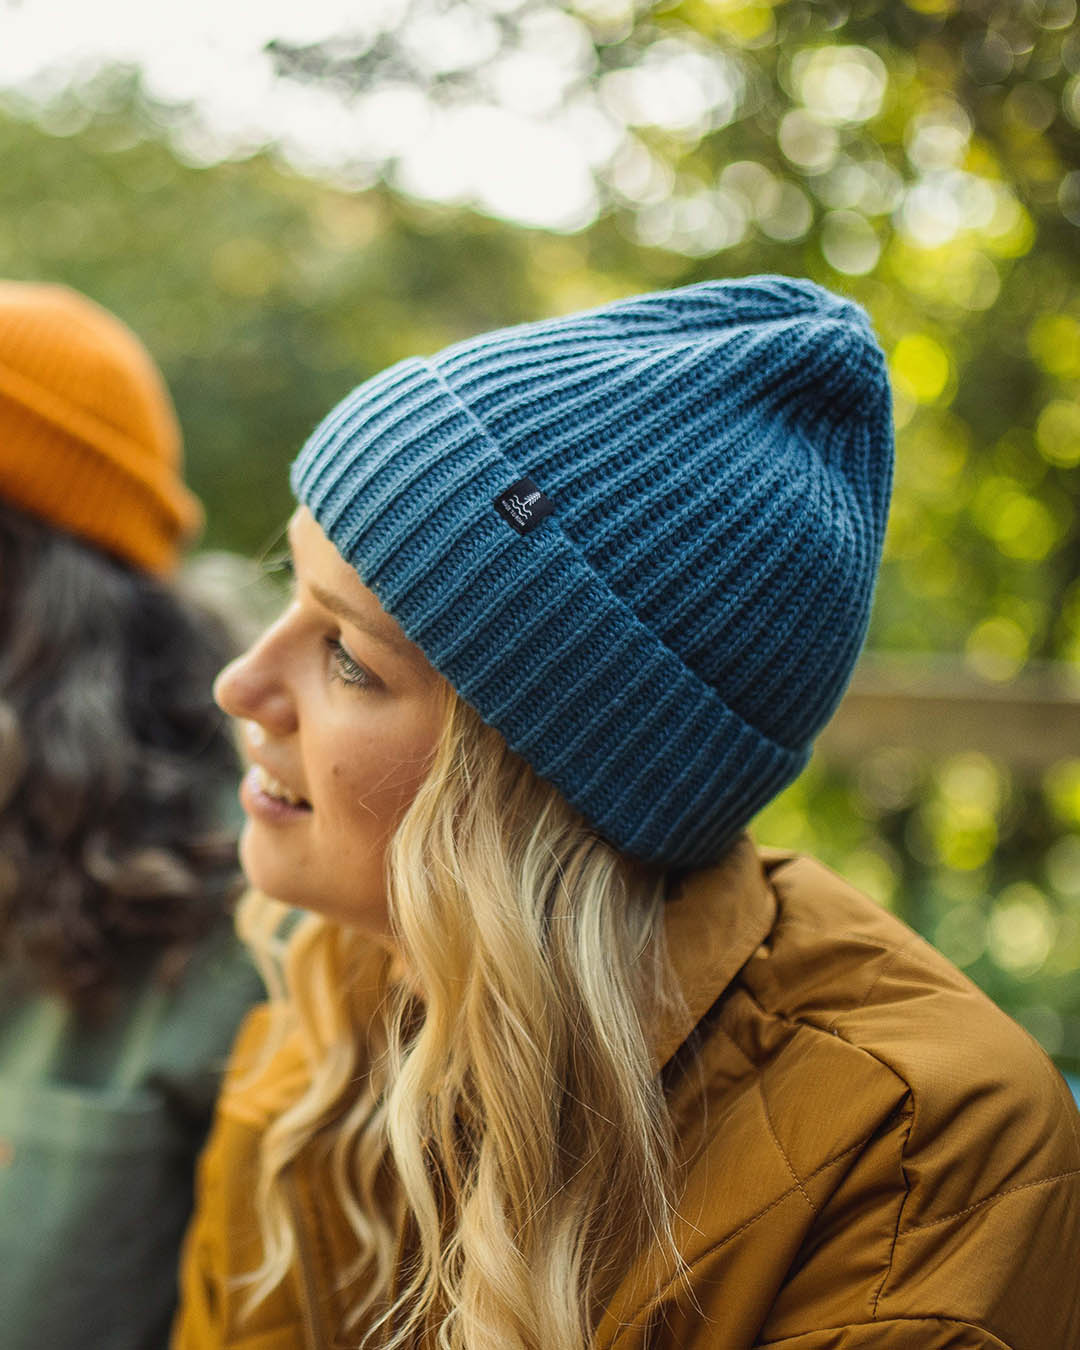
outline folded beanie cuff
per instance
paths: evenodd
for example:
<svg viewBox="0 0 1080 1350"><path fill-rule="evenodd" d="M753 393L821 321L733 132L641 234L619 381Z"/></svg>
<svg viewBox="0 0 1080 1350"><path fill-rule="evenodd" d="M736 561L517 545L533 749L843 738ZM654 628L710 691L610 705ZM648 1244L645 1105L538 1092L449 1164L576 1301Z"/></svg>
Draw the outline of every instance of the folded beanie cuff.
<svg viewBox="0 0 1080 1350"><path fill-rule="evenodd" d="M173 571L183 546L192 541L203 520L202 506L182 480L181 432L162 376L142 343L118 318L88 298L63 286L0 280L0 496L19 509L107 551L131 565L159 575Z"/></svg>
<svg viewBox="0 0 1080 1350"><path fill-rule="evenodd" d="M803 769L809 749L783 747L743 720L609 588L555 513L524 535L499 516L494 501L525 477L534 466L511 463L431 363L413 358L392 367L347 398L310 440L292 467L292 488L339 551L433 664L486 721L608 839L629 854L666 865L697 866L716 859L753 813Z"/></svg>
<svg viewBox="0 0 1080 1350"><path fill-rule="evenodd" d="M34 435L21 437L26 452L17 459L0 457L0 496L18 509L42 519L150 573L163 577L172 572L177 564L181 539L201 521L201 513L187 516L183 534L177 528L175 504L167 508L156 494L149 492L96 449L55 431L38 427ZM37 453L47 454L51 472L42 475L34 460ZM5 423L10 426L16 418L5 414Z"/></svg>
<svg viewBox="0 0 1080 1350"><path fill-rule="evenodd" d="M48 389L0 362L0 395L11 399L92 452L112 461L120 471L137 480L141 488L160 503L162 516L172 521L178 534L190 532L202 519L202 510L195 498L177 479L175 469L163 460L149 458L142 447L116 427L58 397Z"/></svg>

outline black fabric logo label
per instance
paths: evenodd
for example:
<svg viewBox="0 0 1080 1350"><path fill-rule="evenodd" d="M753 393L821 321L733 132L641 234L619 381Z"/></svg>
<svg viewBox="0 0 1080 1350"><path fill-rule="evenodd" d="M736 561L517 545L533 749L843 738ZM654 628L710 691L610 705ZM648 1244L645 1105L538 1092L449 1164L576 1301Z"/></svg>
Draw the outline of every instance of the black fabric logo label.
<svg viewBox="0 0 1080 1350"><path fill-rule="evenodd" d="M538 526L542 520L554 512L554 503L542 493L531 479L526 477L516 482L494 499L494 505L499 515L520 534L525 535Z"/></svg>

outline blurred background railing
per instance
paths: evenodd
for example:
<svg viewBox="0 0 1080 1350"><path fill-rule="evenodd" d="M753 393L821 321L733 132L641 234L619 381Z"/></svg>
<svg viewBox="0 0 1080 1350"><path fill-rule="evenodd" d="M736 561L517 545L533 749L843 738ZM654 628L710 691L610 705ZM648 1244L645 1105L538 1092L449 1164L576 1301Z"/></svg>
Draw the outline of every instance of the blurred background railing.
<svg viewBox="0 0 1080 1350"><path fill-rule="evenodd" d="M689 1L655 4L616 0L381 0L360 6L314 0L290 17L236 3L192 4L183 33L155 31L152 5L136 24L102 0L81 27L57 0L0 4L0 274L68 280L129 319L166 367L185 426L192 481L208 505L207 547L259 554L289 513L285 466L312 425L351 385L388 362L491 326L596 303L618 294L761 270L808 275L866 304L890 360L899 436L895 503L866 660L806 774L759 818L758 837L813 850L911 921L1040 1038L1063 1066L1080 1069L1080 524L1080 46L1075 0Z"/></svg>

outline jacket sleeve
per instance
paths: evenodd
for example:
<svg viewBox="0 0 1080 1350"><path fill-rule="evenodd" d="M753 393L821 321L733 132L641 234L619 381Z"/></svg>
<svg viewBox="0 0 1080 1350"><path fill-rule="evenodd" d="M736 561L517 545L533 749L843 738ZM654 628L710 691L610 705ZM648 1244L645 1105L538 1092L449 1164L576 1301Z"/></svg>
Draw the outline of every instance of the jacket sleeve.
<svg viewBox="0 0 1080 1350"><path fill-rule="evenodd" d="M225 1262L221 1228L225 1220L218 1176L220 1144L218 1121L200 1161L197 1177L196 1210L187 1232L181 1253L180 1270L180 1301L169 1350L205 1350L226 1344L224 1322L227 1292L224 1288Z"/></svg>
<svg viewBox="0 0 1080 1350"><path fill-rule="evenodd" d="M234 1044L224 1092L219 1100L214 1123L198 1166L195 1212L184 1241L180 1266L180 1305L172 1330L169 1350L296 1350L298 1330L288 1282L276 1288L250 1316L245 1316L246 1285L243 1278L259 1266L262 1252L253 1205L257 1151L261 1132L258 1105L244 1089L245 1072L256 1061L266 1031L266 1010L260 1006L250 1013Z"/></svg>
<svg viewBox="0 0 1080 1350"><path fill-rule="evenodd" d="M1080 1289L1076 1274L1080 1235L1080 1171L1071 1169L1055 1175L1011 1183L956 1213L929 1221L906 1220L902 1192L893 1208L891 1238L880 1246L857 1237L881 1229L888 1205L886 1198L878 1215L846 1207L834 1214L827 1204L782 1278L763 1326L739 1320L738 1266L722 1246L695 1263L679 1296L657 1311L652 1332L641 1344L649 1350L702 1350L723 1346L753 1346L758 1350L1076 1350L1080 1345Z"/></svg>
<svg viewBox="0 0 1080 1350"><path fill-rule="evenodd" d="M748 1350L810 1350L1017 1350L988 1329L961 1319L944 1317L906 1317L824 1326L791 1335L785 1333L778 1339L755 1339L747 1326L738 1327L738 1314L732 1317L732 1300L718 1283L713 1300L697 1291L692 1303L681 1297L666 1306L652 1308L650 1317L624 1329L616 1342L620 1350ZM1072 1350L1071 1343L1054 1343L1054 1350Z"/></svg>
<svg viewBox="0 0 1080 1350"><path fill-rule="evenodd" d="M258 1265L256 1244L240 1242L232 1224L238 1216L237 1190L242 1186L250 1190L250 1183L232 1167L231 1122L218 1120L200 1167L200 1190L196 1215L185 1240L180 1267L180 1306L172 1329L169 1350L296 1350L305 1343L300 1320L293 1303L291 1282L287 1279L249 1314L245 1311L247 1286L240 1277Z"/></svg>
<svg viewBox="0 0 1080 1350"><path fill-rule="evenodd" d="M816 1192L809 1178L728 1231L719 1230L653 1300L621 1307L610 1350L924 1350L1078 1350L1080 1346L1080 1287L1076 1275L1080 1236L1080 1174L1071 1145L1075 1112L1070 1100L1054 1123L1061 1148L1042 1155L1034 1167L1025 1156L982 1195L948 1193L954 1204L919 1205L928 1187L940 1201L946 1185L937 1166L919 1177L919 1159L902 1151L900 1137L911 1115L900 1114L893 1128L879 1132L827 1194Z"/></svg>

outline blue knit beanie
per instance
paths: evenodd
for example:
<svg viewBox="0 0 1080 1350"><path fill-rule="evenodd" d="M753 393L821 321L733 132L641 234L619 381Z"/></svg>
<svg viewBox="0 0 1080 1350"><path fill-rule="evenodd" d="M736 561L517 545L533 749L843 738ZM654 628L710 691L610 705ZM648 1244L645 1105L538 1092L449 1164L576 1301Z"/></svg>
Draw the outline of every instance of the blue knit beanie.
<svg viewBox="0 0 1080 1350"><path fill-rule="evenodd" d="M892 462L890 400L884 358L862 309L806 281L769 276L699 285L617 301L596 310L489 333L425 359L406 359L358 387L317 428L292 467L292 489L379 601L463 697L604 836L630 855L670 865L697 866L716 860L756 811L802 771L814 736L839 702L864 639L887 514Z"/></svg>

